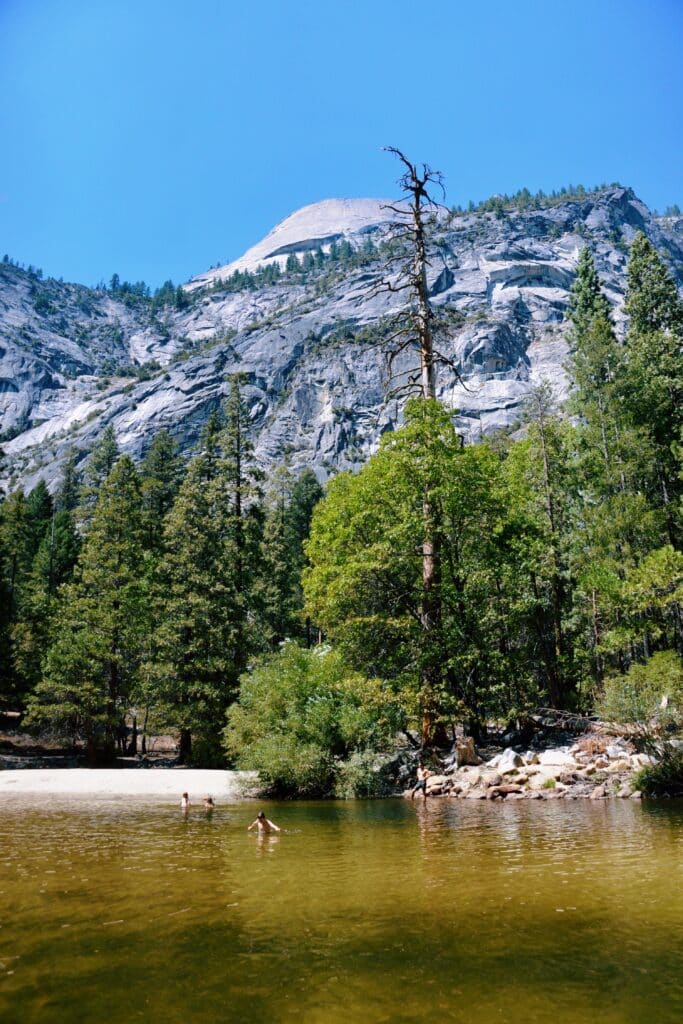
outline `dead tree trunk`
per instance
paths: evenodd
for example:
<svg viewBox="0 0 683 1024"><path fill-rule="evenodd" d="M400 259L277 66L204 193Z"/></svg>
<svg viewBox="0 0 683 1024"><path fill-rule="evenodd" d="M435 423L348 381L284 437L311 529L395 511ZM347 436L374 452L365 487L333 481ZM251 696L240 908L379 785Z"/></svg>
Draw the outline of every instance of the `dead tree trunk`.
<svg viewBox="0 0 683 1024"><path fill-rule="evenodd" d="M441 175L424 165L421 172L397 149L389 146L388 151L397 156L406 169L399 182L408 202L405 209L394 207L395 211L405 218L404 229L412 249L407 284L410 301L410 316L419 354L419 395L424 400L434 400L436 396L436 377L432 325L434 314L430 303L427 279L428 254L424 208L434 203L427 188L434 182L442 188ZM423 644L420 693L422 743L427 746L438 740L440 731L445 733L445 726L439 722L443 678L440 637L442 621L440 524L429 481L426 481L423 499L422 586L420 617Z"/></svg>

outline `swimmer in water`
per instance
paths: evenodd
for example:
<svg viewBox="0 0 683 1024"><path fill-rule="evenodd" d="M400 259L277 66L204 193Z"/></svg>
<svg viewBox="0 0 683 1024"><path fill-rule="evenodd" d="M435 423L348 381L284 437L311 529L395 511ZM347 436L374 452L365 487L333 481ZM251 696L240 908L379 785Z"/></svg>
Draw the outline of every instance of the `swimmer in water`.
<svg viewBox="0 0 683 1024"><path fill-rule="evenodd" d="M258 829L259 834L264 834L272 832L281 832L281 829L268 819L266 818L264 813L260 811L255 819L248 828L248 832L255 828Z"/></svg>
<svg viewBox="0 0 683 1024"><path fill-rule="evenodd" d="M183 813L187 813L189 809L190 805L189 797L187 792L182 794L181 803L181 810Z"/></svg>
<svg viewBox="0 0 683 1024"><path fill-rule="evenodd" d="M204 798L203 805L205 810L210 814L215 808L215 804L213 799L209 794Z"/></svg>

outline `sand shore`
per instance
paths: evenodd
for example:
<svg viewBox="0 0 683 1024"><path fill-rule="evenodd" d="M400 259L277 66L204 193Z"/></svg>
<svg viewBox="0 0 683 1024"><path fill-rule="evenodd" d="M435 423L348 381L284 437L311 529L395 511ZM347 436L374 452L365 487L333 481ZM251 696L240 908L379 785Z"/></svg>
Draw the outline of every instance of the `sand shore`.
<svg viewBox="0 0 683 1024"><path fill-rule="evenodd" d="M110 769L64 768L60 769L28 769L0 771L0 794L42 794L81 795L94 797L127 796L170 797L178 800L183 792L188 792L190 799L199 801L208 793L216 800L235 801L255 793L257 789L257 774L253 772L242 772L223 770L179 769Z"/></svg>

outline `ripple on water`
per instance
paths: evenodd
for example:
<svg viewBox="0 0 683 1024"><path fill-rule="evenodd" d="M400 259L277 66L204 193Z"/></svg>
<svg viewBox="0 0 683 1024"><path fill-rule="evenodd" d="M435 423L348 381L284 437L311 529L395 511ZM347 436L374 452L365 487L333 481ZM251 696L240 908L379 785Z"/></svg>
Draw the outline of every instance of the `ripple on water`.
<svg viewBox="0 0 683 1024"><path fill-rule="evenodd" d="M437 1014L446 1020L574 1022L589 1013L605 1022L678 1021L683 1013L682 809L674 805L522 803L492 806L471 802L431 801L426 806L397 801L263 805L286 832L263 840L245 831L255 809L245 804L218 808L209 819L198 807L184 820L175 806L154 802L13 800L6 801L0 824L0 1019L12 1021L130 1021L132 1006L166 1022L252 1019L255 1002L268 992L270 1016L279 1021L432 1021Z"/></svg>

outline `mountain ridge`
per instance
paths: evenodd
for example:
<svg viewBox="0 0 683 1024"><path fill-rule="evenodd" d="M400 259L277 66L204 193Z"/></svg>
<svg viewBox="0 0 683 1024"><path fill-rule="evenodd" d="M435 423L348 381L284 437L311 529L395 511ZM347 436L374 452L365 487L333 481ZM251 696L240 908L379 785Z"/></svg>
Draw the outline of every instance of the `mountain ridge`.
<svg viewBox="0 0 683 1024"><path fill-rule="evenodd" d="M82 460L105 424L113 424L121 447L138 458L157 429L168 428L185 451L194 444L207 414L226 392L226 374L243 371L257 457L264 466L286 459L294 469L312 466L322 480L335 470L355 467L375 449L381 435L401 421L398 403L388 400L381 346L386 319L396 309L396 297L377 294L388 227L382 200L325 200L294 211L238 260L192 279L178 298L158 307L143 298L44 279L5 262L0 265L0 426L4 434L3 486L32 485L42 476L53 486L69 448L76 447ZM435 305L453 322L446 345L470 388L465 392L454 377L442 377L439 396L454 410L457 426L472 439L515 422L532 382L547 376L560 397L566 388L566 302L580 248L590 245L619 330L624 330L622 306L628 245L639 228L665 253L680 284L683 279L683 218L656 218L629 188L612 187L544 206L440 213L429 283ZM318 263L305 272L300 261L315 254ZM258 269L277 262L278 266L269 279ZM289 257L297 257L299 270L286 271ZM346 242L343 257L333 251Z"/></svg>

